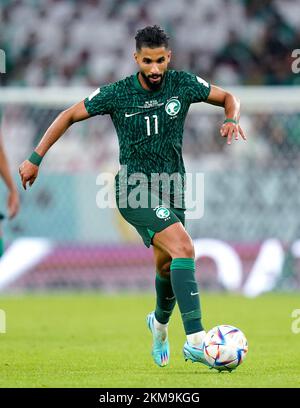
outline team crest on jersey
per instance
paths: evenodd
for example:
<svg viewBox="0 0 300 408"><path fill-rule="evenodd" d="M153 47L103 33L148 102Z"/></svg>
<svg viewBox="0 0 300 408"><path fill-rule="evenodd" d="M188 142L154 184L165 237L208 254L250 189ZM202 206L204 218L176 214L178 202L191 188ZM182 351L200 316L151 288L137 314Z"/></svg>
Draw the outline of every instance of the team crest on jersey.
<svg viewBox="0 0 300 408"><path fill-rule="evenodd" d="M156 216L161 219L165 219L166 218L170 215L170 211L167 208L163 207L159 207L156 211Z"/></svg>
<svg viewBox="0 0 300 408"><path fill-rule="evenodd" d="M168 115L173 116L177 115L179 112L181 108L181 104L179 100L175 98L171 98L166 104L165 109Z"/></svg>

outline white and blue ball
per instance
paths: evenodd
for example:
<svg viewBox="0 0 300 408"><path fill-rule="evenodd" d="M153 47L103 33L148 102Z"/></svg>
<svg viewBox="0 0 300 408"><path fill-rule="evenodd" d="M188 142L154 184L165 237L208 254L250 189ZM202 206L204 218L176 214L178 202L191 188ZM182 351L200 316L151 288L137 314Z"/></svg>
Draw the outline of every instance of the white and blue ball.
<svg viewBox="0 0 300 408"><path fill-rule="evenodd" d="M243 361L248 351L248 343L246 338L242 331L233 326L227 325L218 325L207 332L207 333L204 339L204 354L207 361L211 368L217 369L219 371L231 371L237 368Z"/></svg>

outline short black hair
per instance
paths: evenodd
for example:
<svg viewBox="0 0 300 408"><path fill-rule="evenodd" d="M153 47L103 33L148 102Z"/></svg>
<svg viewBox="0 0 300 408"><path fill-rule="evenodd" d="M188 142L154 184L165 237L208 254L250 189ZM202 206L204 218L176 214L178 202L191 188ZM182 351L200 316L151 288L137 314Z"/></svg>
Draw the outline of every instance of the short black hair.
<svg viewBox="0 0 300 408"><path fill-rule="evenodd" d="M169 44L168 42L169 38L162 28L156 25L152 26L148 26L142 29L138 30L136 36L135 35L136 45L136 50L140 51L142 47L152 48L163 47L168 48Z"/></svg>

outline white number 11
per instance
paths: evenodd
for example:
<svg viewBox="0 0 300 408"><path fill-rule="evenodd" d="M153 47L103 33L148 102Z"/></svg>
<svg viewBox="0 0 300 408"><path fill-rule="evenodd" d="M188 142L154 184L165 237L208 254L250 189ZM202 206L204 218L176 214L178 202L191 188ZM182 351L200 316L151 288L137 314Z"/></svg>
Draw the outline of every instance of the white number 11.
<svg viewBox="0 0 300 408"><path fill-rule="evenodd" d="M149 116L145 116L146 123L147 129L147 136L151 136L151 129L150 122L150 118ZM154 118L154 133L157 134L158 134L158 116L156 115L152 115L152 118Z"/></svg>

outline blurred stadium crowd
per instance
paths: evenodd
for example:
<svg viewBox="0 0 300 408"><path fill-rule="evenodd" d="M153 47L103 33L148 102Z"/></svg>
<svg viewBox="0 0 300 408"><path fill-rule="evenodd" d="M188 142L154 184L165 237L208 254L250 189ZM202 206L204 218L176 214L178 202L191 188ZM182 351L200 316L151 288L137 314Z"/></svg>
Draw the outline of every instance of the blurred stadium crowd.
<svg viewBox="0 0 300 408"><path fill-rule="evenodd" d="M291 84L300 83L299 77L291 73L291 50L299 47L300 39L300 17L298 0L153 0L1 0L0 5L0 47L6 51L7 61L7 74L0 77L1 85L30 86L79 85L97 86L104 83L111 82L132 73L135 67L132 55L134 48L134 36L138 28L154 23L163 26L172 38L173 58L173 67L199 73L208 79L221 85L242 84Z"/></svg>

